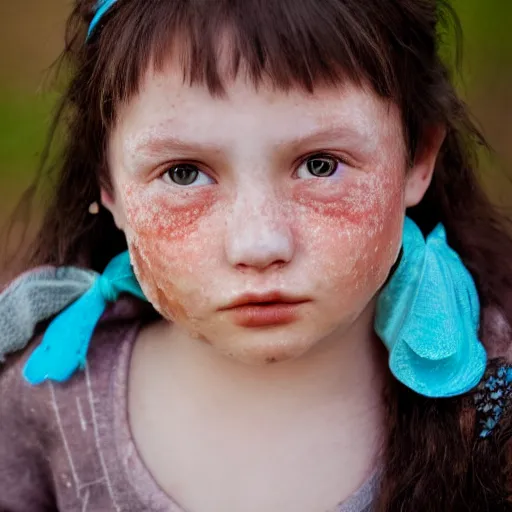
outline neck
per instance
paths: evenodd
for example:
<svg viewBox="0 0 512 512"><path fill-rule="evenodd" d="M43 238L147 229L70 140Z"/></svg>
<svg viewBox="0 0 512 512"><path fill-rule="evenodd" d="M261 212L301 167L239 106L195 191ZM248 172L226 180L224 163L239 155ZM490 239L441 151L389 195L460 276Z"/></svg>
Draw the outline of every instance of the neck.
<svg viewBox="0 0 512 512"><path fill-rule="evenodd" d="M164 475L162 485L173 496L180 488L183 492L177 496L186 502L197 494L202 482L210 482L216 474L219 503L240 484L240 504L250 496L262 500L259 510L284 509L269 504L293 497L301 504L300 510L310 510L320 503L323 509L329 509L352 494L375 469L385 440L382 392L386 374L385 349L372 330L373 310L369 307L344 337L335 333L300 358L261 367L245 365L220 354L211 347L188 336L174 325L158 322L144 330L135 345L130 382L130 414L132 430L145 459ZM165 459L187 461L187 467L193 468L194 478L188 495L187 473L161 462ZM276 481L280 483L269 496L259 490ZM208 483L208 500L214 500ZM240 509L231 505L223 509ZM222 472L217 462L222 459Z"/></svg>
<svg viewBox="0 0 512 512"><path fill-rule="evenodd" d="M234 414L256 420L262 413L267 418L274 416L285 422L303 418L305 413L312 416L328 411L330 407L339 413L340 419L347 429L360 428L363 421L370 429L380 429L382 421L382 392L386 366L385 349L373 330L374 305L370 305L353 325L352 329L343 336L334 333L306 354L297 359L263 366L250 366L231 359L204 343L191 338L175 326L162 322L154 326L156 330L151 337L157 341L158 358L166 368L163 374L169 376L168 386L174 386L178 381L180 393L199 404L213 404L226 415Z"/></svg>

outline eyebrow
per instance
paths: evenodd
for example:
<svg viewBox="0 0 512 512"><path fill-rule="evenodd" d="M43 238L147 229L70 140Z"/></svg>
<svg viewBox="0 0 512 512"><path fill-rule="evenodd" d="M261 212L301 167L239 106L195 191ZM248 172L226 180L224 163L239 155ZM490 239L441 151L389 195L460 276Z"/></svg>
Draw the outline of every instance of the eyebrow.
<svg viewBox="0 0 512 512"><path fill-rule="evenodd" d="M176 149L184 151L191 150L197 151L199 149L213 150L217 151L221 148L217 145L212 143L196 142L184 140L170 134L164 134L166 135L150 136L144 136L137 138L139 139L135 145L134 151L138 153L141 152L149 154L158 154L171 149Z"/></svg>
<svg viewBox="0 0 512 512"><path fill-rule="evenodd" d="M293 147L302 145L318 141L338 139L363 141L370 138L371 134L346 125L330 125L332 126L303 135L284 140L281 143L289 145Z"/></svg>
<svg viewBox="0 0 512 512"><path fill-rule="evenodd" d="M155 131L150 128L146 133L138 136L133 150L136 155L142 153L150 156L157 155L170 150L174 150L195 152L199 151L208 152L218 152L223 150L223 146L215 143L201 142L182 139L169 133L154 135ZM332 125L332 126L305 134L287 138L283 137L274 141L273 147L287 146L294 148L313 143L317 141L338 139L364 141L372 138L369 134L345 125Z"/></svg>

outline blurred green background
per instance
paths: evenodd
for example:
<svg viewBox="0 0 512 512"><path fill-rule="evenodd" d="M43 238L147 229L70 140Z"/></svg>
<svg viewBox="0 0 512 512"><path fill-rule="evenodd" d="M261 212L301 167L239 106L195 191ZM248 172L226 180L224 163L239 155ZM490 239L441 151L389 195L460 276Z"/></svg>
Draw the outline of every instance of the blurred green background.
<svg viewBox="0 0 512 512"><path fill-rule="evenodd" d="M0 0L0 222L4 221L33 176L44 144L45 135L56 95L45 77L47 69L58 55L62 45L65 20L72 0ZM487 160L483 167L483 178L493 199L502 205L512 207L512 188L510 184L512 169L512 0L454 0L453 4L459 14L464 32L463 80L458 86L496 152L492 160Z"/></svg>

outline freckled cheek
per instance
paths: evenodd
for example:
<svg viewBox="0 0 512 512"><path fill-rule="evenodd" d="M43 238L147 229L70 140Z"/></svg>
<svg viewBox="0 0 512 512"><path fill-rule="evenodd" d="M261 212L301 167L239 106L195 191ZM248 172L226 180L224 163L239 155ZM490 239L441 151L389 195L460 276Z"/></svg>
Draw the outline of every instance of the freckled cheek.
<svg viewBox="0 0 512 512"><path fill-rule="evenodd" d="M128 228L126 233L132 259L138 279L149 300L162 315L171 320L185 319L191 316L184 305L191 302L189 295L197 284L201 265L206 259L205 251L209 246L201 235L201 226L208 217L211 209L207 202L200 204L196 201L187 205L175 205L165 198L153 197L151 202L142 201L139 197L131 195L126 207Z"/></svg>
<svg viewBox="0 0 512 512"><path fill-rule="evenodd" d="M359 256L354 266L354 279L357 280L357 287L362 290L366 290L374 292L384 283L395 260L400 246L401 236L401 216L391 218L387 218L381 226L379 230L369 235L364 232L360 232L361 248Z"/></svg>
<svg viewBox="0 0 512 512"><path fill-rule="evenodd" d="M146 256L145 247L139 245L135 243L130 243L129 246L131 258L137 278L145 294L148 299L162 316L172 321L183 319L187 317L187 312L180 302L178 294L171 282L154 269L153 261Z"/></svg>
<svg viewBox="0 0 512 512"><path fill-rule="evenodd" d="M384 214L390 215L398 208L403 208L403 201L404 179L398 172L390 172L386 174L382 169L380 173L352 175L340 180L317 180L306 180L294 189L294 201L300 205L306 210L312 211L336 224L343 226L350 224L357 226L368 225L376 229Z"/></svg>
<svg viewBox="0 0 512 512"><path fill-rule="evenodd" d="M126 196L125 203L127 222L131 236L137 243L146 258L152 260L152 270L162 272L167 271L179 275L188 269L190 272L205 259L206 254L211 246L209 240L215 235L209 227L217 209L214 207L215 199L214 194L203 191L193 192L187 198L175 193L150 193L146 191L136 193L132 188Z"/></svg>
<svg viewBox="0 0 512 512"><path fill-rule="evenodd" d="M333 228L319 231L318 239L310 248L308 260L311 268L308 274L314 276L317 289L328 298L332 306L347 311L351 309L358 310L365 305L384 283L395 260L400 244L400 222L391 222L381 231L371 231L366 225L341 229L337 231Z"/></svg>
<svg viewBox="0 0 512 512"><path fill-rule="evenodd" d="M347 291L378 289L385 280L397 254L401 236L401 224L404 211L402 185L400 181L387 179L348 186L337 196L332 196L327 199L319 194L302 194L303 213L297 223L297 229L303 230L301 237L308 248L310 265L315 272L323 274L323 278L329 287L339 291L345 298L349 298Z"/></svg>
<svg viewBox="0 0 512 512"><path fill-rule="evenodd" d="M214 195L205 191L195 192L188 197L182 197L178 194L164 193L128 188L124 199L127 221L132 230L142 237L146 237L155 240L172 240L178 242L183 241L198 231L200 221L206 217L212 209L215 199Z"/></svg>

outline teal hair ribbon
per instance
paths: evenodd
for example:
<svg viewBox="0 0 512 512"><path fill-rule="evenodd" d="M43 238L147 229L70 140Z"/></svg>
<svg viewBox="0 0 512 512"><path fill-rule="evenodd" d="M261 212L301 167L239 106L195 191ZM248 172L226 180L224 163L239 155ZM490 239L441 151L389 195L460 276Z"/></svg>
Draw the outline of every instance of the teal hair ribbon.
<svg viewBox="0 0 512 512"><path fill-rule="evenodd" d="M131 266L128 251L115 257L108 265L102 274L96 276L88 290L52 320L44 334L42 341L30 356L23 370L23 376L29 383L36 385L48 379L60 382L68 380L77 369L85 367L87 350L95 328L108 303L116 301L121 293L129 293L145 301L145 297L136 279Z"/></svg>
<svg viewBox="0 0 512 512"><path fill-rule="evenodd" d="M485 371L487 359L485 350L477 337L480 312L478 294L472 277L455 251L448 246L444 228L440 223L425 240L418 226L410 218L405 218L403 234L402 257L395 271L378 296L374 329L389 351L389 367L396 378L415 392L430 397L447 397L462 394L470 390L479 383ZM58 268L44 267L21 276L0 294L0 362L6 353L22 349L32 337L36 324L59 313L50 323L39 346L31 354L24 368L24 377L30 384L38 384L48 379L60 382L68 380L76 370L85 366L88 347L96 326L108 303L116 301L121 293L129 293L141 299L146 300L133 272L128 251L113 258L101 275L89 270L68 267Z"/></svg>
<svg viewBox="0 0 512 512"><path fill-rule="evenodd" d="M375 330L389 351L389 366L393 374L398 380L417 393L430 397L448 397L462 394L474 388L480 381L485 371L487 360L486 352L478 337L480 309L478 294L472 277L457 254L447 243L445 229L440 223L425 240L418 226L409 218L405 218L403 234L403 254L397 269L378 296L375 323Z"/></svg>
<svg viewBox="0 0 512 512"><path fill-rule="evenodd" d="M95 14L90 24L88 31L86 40L88 40L101 19L117 0L99 0L96 6Z"/></svg>

